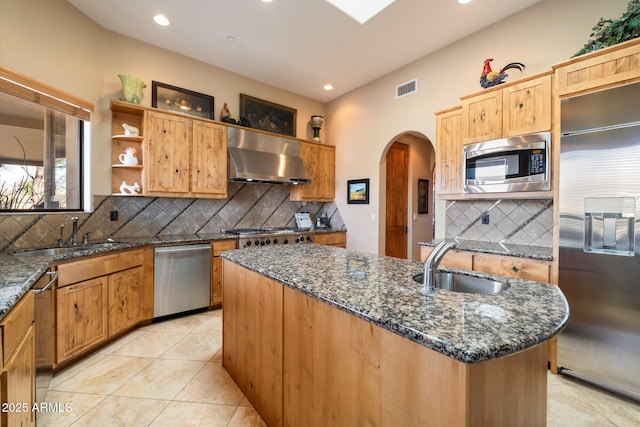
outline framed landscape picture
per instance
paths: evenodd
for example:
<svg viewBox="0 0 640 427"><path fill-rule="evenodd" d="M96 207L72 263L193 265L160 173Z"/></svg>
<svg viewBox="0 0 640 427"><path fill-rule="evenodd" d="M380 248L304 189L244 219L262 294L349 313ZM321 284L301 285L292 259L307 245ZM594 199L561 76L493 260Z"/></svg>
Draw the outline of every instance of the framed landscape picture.
<svg viewBox="0 0 640 427"><path fill-rule="evenodd" d="M168 111L176 112L201 118L214 120L214 97L212 96L192 91L163 83L152 81L152 107Z"/></svg>
<svg viewBox="0 0 640 427"><path fill-rule="evenodd" d="M347 187L347 200L348 204L369 204L369 179L359 179L357 180L349 180Z"/></svg>
<svg viewBox="0 0 640 427"><path fill-rule="evenodd" d="M240 116L248 119L250 123L250 127L294 137L296 136L296 120L297 110L284 106L249 96L244 94L240 94Z"/></svg>

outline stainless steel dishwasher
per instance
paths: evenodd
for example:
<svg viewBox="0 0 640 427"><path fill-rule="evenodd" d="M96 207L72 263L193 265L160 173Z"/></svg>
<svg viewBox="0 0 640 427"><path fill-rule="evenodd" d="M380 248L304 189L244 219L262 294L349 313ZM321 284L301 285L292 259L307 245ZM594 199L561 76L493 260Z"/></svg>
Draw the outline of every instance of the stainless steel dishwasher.
<svg viewBox="0 0 640 427"><path fill-rule="evenodd" d="M210 303L211 275L211 244L198 244L196 245L187 245L160 247L155 248L154 253L154 318L162 317L208 307Z"/></svg>

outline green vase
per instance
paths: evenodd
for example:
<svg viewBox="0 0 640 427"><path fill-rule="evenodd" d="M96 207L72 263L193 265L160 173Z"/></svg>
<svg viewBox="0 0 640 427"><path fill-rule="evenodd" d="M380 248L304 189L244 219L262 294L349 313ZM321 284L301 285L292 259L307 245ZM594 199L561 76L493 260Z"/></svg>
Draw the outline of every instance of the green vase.
<svg viewBox="0 0 640 427"><path fill-rule="evenodd" d="M146 85L143 81L136 77L130 75L124 74L117 74L122 83L122 91L123 95L121 99L125 101L137 104L140 104L141 99L142 95L142 89L146 87Z"/></svg>

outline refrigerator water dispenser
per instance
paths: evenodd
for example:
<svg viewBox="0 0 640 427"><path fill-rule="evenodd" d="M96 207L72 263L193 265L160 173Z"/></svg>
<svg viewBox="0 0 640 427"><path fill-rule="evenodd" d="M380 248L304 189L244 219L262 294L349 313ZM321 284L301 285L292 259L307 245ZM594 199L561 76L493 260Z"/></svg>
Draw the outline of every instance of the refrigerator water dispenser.
<svg viewBox="0 0 640 427"><path fill-rule="evenodd" d="M588 252L627 256L634 256L635 251L634 242L635 206L635 199L631 197L619 197L615 198L585 198L584 235L584 251Z"/></svg>

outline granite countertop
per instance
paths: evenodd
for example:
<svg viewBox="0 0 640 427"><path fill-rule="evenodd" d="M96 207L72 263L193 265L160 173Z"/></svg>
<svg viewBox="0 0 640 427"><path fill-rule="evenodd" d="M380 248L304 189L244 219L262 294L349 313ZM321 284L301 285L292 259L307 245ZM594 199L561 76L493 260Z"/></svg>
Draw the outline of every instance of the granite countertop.
<svg viewBox="0 0 640 427"><path fill-rule="evenodd" d="M546 247L510 244L478 241L466 240L441 239L428 242L419 242L419 245L434 247L443 240L451 241L456 243L455 249L460 250L483 253L509 256L547 261L553 261L552 248Z"/></svg>
<svg viewBox="0 0 640 427"><path fill-rule="evenodd" d="M422 263L314 244L281 246L224 251L222 257L402 336L464 363L475 363L508 355L542 343L560 332L568 320L569 311L566 299L557 286L509 278L500 278L511 285L508 289L496 295L469 294L439 290L429 296L418 293L421 285L413 281L412 276L422 271ZM497 277L485 274L445 268L441 270L483 277Z"/></svg>
<svg viewBox="0 0 640 427"><path fill-rule="evenodd" d="M188 243L207 242L215 240L232 239L236 236L221 233L202 235L182 235L156 236L129 238L119 238L117 243L112 246L80 250L70 253L48 256L20 256L18 251L0 254L0 320L34 284L45 271L54 263L80 257L151 245L161 245L174 243L179 244Z"/></svg>

